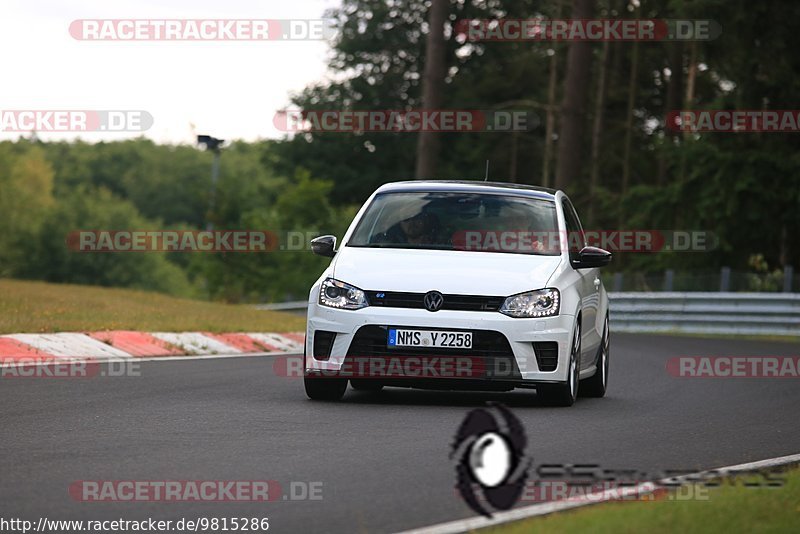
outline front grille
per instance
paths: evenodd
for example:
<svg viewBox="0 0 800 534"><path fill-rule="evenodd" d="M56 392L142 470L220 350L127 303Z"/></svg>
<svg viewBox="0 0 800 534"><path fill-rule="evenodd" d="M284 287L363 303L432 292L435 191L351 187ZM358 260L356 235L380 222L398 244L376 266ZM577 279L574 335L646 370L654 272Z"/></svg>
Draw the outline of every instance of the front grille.
<svg viewBox="0 0 800 534"><path fill-rule="evenodd" d="M506 297L467 295L449 295L443 295L444 299L441 309L445 310L468 311L498 311ZM371 306L402 308L424 309L424 293L396 292L372 291L366 291L367 300Z"/></svg>
<svg viewBox="0 0 800 534"><path fill-rule="evenodd" d="M535 353L539 370L543 372L550 372L556 370L558 362L558 342L534 342L533 346Z"/></svg>
<svg viewBox="0 0 800 534"><path fill-rule="evenodd" d="M424 359L430 362L436 357L451 357L455 359L463 358L470 363L472 371L468 378L490 379L521 380L521 375L507 338L499 332L484 330L470 330L473 334L473 349L457 349L418 347L407 347L391 348L387 347L388 331L389 327L380 325L368 325L360 328L354 337L345 359L347 369L364 369L374 360L383 361L382 369L403 368L403 363L407 358ZM455 378L465 378L464 374ZM446 329L451 332L459 329Z"/></svg>
<svg viewBox="0 0 800 534"><path fill-rule="evenodd" d="M334 332L320 330L316 330L314 336L313 351L313 355L316 360L325 361L329 359L330 357L333 345L336 335Z"/></svg>

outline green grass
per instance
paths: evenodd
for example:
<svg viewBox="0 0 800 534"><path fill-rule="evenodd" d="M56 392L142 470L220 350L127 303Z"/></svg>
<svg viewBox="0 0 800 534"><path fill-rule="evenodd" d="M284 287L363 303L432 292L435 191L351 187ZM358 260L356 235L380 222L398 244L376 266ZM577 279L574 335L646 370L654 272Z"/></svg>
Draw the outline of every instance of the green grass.
<svg viewBox="0 0 800 534"><path fill-rule="evenodd" d="M0 334L76 331L120 330L158 331L269 332L303 331L305 326L305 318L284 313L260 311L249 305L231 305L176 298L156 293L123 289L0 279Z"/></svg>
<svg viewBox="0 0 800 534"><path fill-rule="evenodd" d="M673 533L716 532L723 533L746 532L783 533L800 531L800 469L795 469L785 474L786 482L782 488L747 488L739 484L725 483L718 488L708 489L708 500L668 500L612 502L517 522L501 527L481 530L481 534L572 533L640 533Z"/></svg>

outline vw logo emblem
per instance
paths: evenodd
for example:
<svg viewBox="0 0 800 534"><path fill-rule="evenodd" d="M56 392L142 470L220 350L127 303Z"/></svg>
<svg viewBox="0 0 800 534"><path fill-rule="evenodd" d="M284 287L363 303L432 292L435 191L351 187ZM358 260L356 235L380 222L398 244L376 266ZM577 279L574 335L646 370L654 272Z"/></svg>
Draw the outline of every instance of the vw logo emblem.
<svg viewBox="0 0 800 534"><path fill-rule="evenodd" d="M424 306L428 311L435 312L441 309L444 301L444 297L440 292L436 291L431 291L426 293L423 299Z"/></svg>

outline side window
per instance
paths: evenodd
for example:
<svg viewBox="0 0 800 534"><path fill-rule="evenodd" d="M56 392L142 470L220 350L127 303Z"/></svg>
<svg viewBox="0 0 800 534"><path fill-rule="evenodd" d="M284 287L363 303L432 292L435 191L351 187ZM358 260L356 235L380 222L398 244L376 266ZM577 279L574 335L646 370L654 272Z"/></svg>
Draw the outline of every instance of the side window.
<svg viewBox="0 0 800 534"><path fill-rule="evenodd" d="M585 237L577 215L573 207L568 199L563 199L562 204L566 224L568 248L571 260L576 259L580 251L585 245Z"/></svg>

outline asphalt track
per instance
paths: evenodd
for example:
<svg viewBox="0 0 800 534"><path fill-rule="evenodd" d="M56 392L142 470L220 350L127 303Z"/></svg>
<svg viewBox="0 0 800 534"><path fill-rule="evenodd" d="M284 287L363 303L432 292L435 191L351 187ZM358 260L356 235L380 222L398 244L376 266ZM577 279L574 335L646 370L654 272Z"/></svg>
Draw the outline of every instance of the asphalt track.
<svg viewBox="0 0 800 534"><path fill-rule="evenodd" d="M0 378L0 516L6 518L47 519L171 519L207 517L269 517L270 532L389 532L474 516L454 492L454 469L447 456L455 429L469 410L491 399L507 404L525 424L533 463L593 463L613 469L635 469L650 473L673 469L700 470L800 452L800 389L798 379L689 379L672 377L664 370L667 358L688 355L799 355L800 345L791 343L613 334L609 393L605 399L581 399L571 409L540 406L532 391L482 394L393 389L377 394L349 391L342 402L330 404L307 401L300 380L275 376L272 357L263 357L141 363L141 376L76 379ZM257 503L77 502L66 491L75 480L278 480L285 489L290 481L322 481L322 500Z"/></svg>

